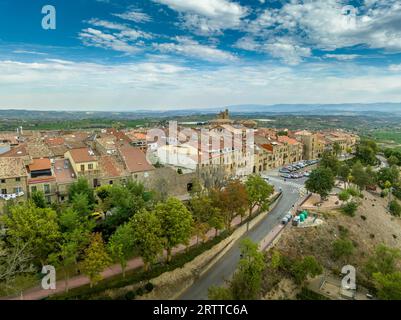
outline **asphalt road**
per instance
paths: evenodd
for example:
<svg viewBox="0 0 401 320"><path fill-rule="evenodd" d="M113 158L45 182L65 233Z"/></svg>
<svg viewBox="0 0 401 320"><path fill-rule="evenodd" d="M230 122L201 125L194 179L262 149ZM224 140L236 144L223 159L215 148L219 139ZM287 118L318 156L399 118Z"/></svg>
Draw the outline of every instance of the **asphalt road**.
<svg viewBox="0 0 401 320"><path fill-rule="evenodd" d="M212 267L189 288L180 296L180 300L207 300L208 288L214 285L219 286L223 285L232 275L235 271L240 258L239 244L241 239L248 237L259 244L277 224L281 223L281 219L285 216L292 207L300 198L299 190L303 185L304 179L300 180L290 180L286 183L280 177L270 177L270 183L274 185L277 191L281 187L283 192L283 196L277 205L267 217L235 243L233 247Z"/></svg>

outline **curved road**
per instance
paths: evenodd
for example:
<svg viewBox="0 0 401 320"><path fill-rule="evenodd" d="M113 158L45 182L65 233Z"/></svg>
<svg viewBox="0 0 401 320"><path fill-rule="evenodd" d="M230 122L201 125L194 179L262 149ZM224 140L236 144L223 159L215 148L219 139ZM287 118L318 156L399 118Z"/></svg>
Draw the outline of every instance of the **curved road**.
<svg viewBox="0 0 401 320"><path fill-rule="evenodd" d="M261 242L274 227L281 223L282 216L285 216L292 207L300 198L300 190L303 186L304 178L300 181L291 181L286 183L278 177L269 177L270 183L274 185L278 191L281 186L283 193L282 198L268 216L235 243L233 247L213 266L179 297L180 300L203 300L207 299L208 288L214 285L219 286L223 285L225 280L229 280L232 275L235 271L240 258L239 244L241 239L248 237L257 243Z"/></svg>

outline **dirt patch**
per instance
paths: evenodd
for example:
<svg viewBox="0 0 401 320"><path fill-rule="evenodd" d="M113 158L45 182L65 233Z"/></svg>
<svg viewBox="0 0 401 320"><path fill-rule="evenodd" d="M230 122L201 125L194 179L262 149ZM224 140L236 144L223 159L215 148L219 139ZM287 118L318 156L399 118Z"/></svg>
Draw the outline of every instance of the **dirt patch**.
<svg viewBox="0 0 401 320"><path fill-rule="evenodd" d="M283 278L275 287L274 289L267 293L263 299L264 300L288 300L288 299L292 300L296 299L297 295L300 291L299 287L293 282L293 280L287 278Z"/></svg>
<svg viewBox="0 0 401 320"><path fill-rule="evenodd" d="M291 226L284 231L279 242L274 247L285 255L296 258L301 258L308 255L312 255L328 270L335 274L339 274L342 267L347 264L354 265L357 271L357 275L360 279L365 280L364 267L368 258L373 254L377 245L382 243L389 247L401 249L401 219L392 216L387 212L388 200L374 195L367 192L363 192L363 198L357 212L353 218L345 215L338 210L321 210L319 216L325 223L319 225L313 228L299 228ZM350 258L335 260L333 257L333 242L345 234L347 238L354 243L355 251ZM271 294L272 298L279 296L273 291ZM272 287L276 290L276 284Z"/></svg>

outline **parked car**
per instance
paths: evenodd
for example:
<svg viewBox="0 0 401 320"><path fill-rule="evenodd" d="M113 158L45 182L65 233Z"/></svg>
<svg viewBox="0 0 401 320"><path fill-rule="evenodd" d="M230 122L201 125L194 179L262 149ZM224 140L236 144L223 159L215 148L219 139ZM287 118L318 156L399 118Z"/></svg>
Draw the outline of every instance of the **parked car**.
<svg viewBox="0 0 401 320"><path fill-rule="evenodd" d="M300 220L299 216L297 216L293 219L292 224L294 226L298 226L300 222Z"/></svg>
<svg viewBox="0 0 401 320"><path fill-rule="evenodd" d="M278 171L281 173L290 173L291 171L289 169L285 168L282 168Z"/></svg>
<svg viewBox="0 0 401 320"><path fill-rule="evenodd" d="M288 222L292 220L293 216L291 213L289 213L284 217L287 218Z"/></svg>
<svg viewBox="0 0 401 320"><path fill-rule="evenodd" d="M289 221L287 217L283 217L285 218L282 218L281 223L284 225L288 224Z"/></svg>
<svg viewBox="0 0 401 320"><path fill-rule="evenodd" d="M309 177L310 175L310 173L306 171L306 172L303 173L304 178L305 177Z"/></svg>
<svg viewBox="0 0 401 320"><path fill-rule="evenodd" d="M291 174L284 173L280 175L282 177L287 179L291 178Z"/></svg>

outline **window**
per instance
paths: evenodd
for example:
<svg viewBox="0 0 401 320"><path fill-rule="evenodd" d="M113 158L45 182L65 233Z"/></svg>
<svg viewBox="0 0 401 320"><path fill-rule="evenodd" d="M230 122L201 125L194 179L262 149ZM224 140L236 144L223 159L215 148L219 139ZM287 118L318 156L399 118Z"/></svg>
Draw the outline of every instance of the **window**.
<svg viewBox="0 0 401 320"><path fill-rule="evenodd" d="M1 189L1 194L6 195L7 193L7 189Z"/></svg>
<svg viewBox="0 0 401 320"><path fill-rule="evenodd" d="M50 192L50 185L49 184L45 184L44 186L44 190L45 194L49 194Z"/></svg>
<svg viewBox="0 0 401 320"><path fill-rule="evenodd" d="M22 192L22 188L21 187L18 187L14 188L14 193L17 194L21 192Z"/></svg>
<svg viewBox="0 0 401 320"><path fill-rule="evenodd" d="M93 170L93 164L88 164L88 170Z"/></svg>
<svg viewBox="0 0 401 320"><path fill-rule="evenodd" d="M37 186L33 186L32 185L31 190L32 193L37 192Z"/></svg>
<svg viewBox="0 0 401 320"><path fill-rule="evenodd" d="M81 165L80 168L81 166L81 171L84 172L85 170L85 165Z"/></svg>
<svg viewBox="0 0 401 320"><path fill-rule="evenodd" d="M51 197L50 196L46 196L46 201L49 205L51 202Z"/></svg>
<svg viewBox="0 0 401 320"><path fill-rule="evenodd" d="M1 183L3 184L7 182L6 181L5 179L1 179Z"/></svg>
<svg viewBox="0 0 401 320"><path fill-rule="evenodd" d="M15 180L17 181L15 182L20 182L21 180L20 176L19 178L18 176Z"/></svg>
<svg viewBox="0 0 401 320"><path fill-rule="evenodd" d="M110 185L113 185L113 181L111 179L109 182Z"/></svg>

